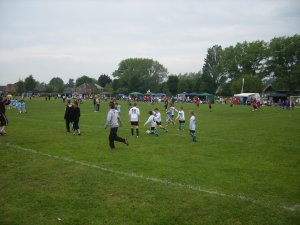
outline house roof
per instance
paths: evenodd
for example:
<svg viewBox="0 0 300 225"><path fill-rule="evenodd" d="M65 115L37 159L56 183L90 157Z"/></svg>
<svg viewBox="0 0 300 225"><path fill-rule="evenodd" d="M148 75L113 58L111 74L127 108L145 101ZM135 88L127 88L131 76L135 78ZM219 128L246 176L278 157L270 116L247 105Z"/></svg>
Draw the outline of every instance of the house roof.
<svg viewBox="0 0 300 225"><path fill-rule="evenodd" d="M262 91L262 93L270 92L274 91L274 90L271 84L267 85Z"/></svg>
<svg viewBox="0 0 300 225"><path fill-rule="evenodd" d="M83 84L82 84L76 88L87 88L91 89L95 88L99 90L105 89L104 88L97 84L93 83L85 83Z"/></svg>

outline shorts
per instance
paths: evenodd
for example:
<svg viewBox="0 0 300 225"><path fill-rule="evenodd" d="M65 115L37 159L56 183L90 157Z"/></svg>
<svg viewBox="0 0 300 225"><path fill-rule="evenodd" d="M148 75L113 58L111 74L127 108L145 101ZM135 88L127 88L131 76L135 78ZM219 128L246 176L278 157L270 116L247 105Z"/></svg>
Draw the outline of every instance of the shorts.
<svg viewBox="0 0 300 225"><path fill-rule="evenodd" d="M190 133L195 134L195 130L190 130L189 129Z"/></svg>
<svg viewBox="0 0 300 225"><path fill-rule="evenodd" d="M0 120L1 126L7 126L8 125L8 121L6 116L4 115L6 114L1 114L0 116Z"/></svg>
<svg viewBox="0 0 300 225"><path fill-rule="evenodd" d="M179 120L180 125L181 124L185 123L185 120Z"/></svg>
<svg viewBox="0 0 300 225"><path fill-rule="evenodd" d="M138 126L138 121L131 121L131 126Z"/></svg>
<svg viewBox="0 0 300 225"><path fill-rule="evenodd" d="M156 121L157 126L158 125L162 125L162 122L158 122Z"/></svg>

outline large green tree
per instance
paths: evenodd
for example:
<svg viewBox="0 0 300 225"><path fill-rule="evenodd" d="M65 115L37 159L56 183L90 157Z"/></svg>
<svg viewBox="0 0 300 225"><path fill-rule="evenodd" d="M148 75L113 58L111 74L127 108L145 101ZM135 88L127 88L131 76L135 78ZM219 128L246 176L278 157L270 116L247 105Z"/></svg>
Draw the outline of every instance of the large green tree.
<svg viewBox="0 0 300 225"><path fill-rule="evenodd" d="M62 93L64 90L64 81L62 79L58 77L55 77L51 79L49 83L50 86L53 86L55 91L59 93Z"/></svg>
<svg viewBox="0 0 300 225"><path fill-rule="evenodd" d="M112 76L118 80L118 87L122 87L124 91L128 93L134 91L138 91L144 93L149 89L154 92L159 90L161 84L167 76L167 69L162 65L158 62L152 59L140 58L130 58L121 61L117 70L113 72Z"/></svg>
<svg viewBox="0 0 300 225"><path fill-rule="evenodd" d="M185 73L187 74L179 74L178 76L179 80L178 85L178 93L187 92L193 92L194 84L194 76L191 74Z"/></svg>
<svg viewBox="0 0 300 225"><path fill-rule="evenodd" d="M97 83L97 81L93 78L91 78L85 75L82 76L78 78L77 77L76 83L76 87L77 87L85 83Z"/></svg>
<svg viewBox="0 0 300 225"><path fill-rule="evenodd" d="M68 88L73 88L75 86L74 79L70 78L68 82L65 86Z"/></svg>
<svg viewBox="0 0 300 225"><path fill-rule="evenodd" d="M249 43L245 41L242 43L238 43L234 46L230 46L224 49L222 52L221 70L228 78L233 79L237 79L246 74L259 75L262 79L262 77L266 76L265 67L265 62L268 57L267 52L267 44L263 41L255 41Z"/></svg>
<svg viewBox="0 0 300 225"><path fill-rule="evenodd" d="M256 41L248 43L246 41L241 44L239 42L235 47L239 49L240 57L240 58L238 66L241 74L250 74L260 76L261 78L265 76L264 65L266 61L267 55L266 56L267 44L263 41Z"/></svg>
<svg viewBox="0 0 300 225"><path fill-rule="evenodd" d="M111 83L112 81L112 80L109 76L105 74L101 74L98 79L98 83L101 87L105 87L106 85Z"/></svg>
<svg viewBox="0 0 300 225"><path fill-rule="evenodd" d="M36 86L38 82L34 79L32 75L29 75L29 76L25 78L24 83L24 87L26 92L31 91L33 91Z"/></svg>
<svg viewBox="0 0 300 225"><path fill-rule="evenodd" d="M219 86L226 81L227 77L225 72L222 67L221 63L222 47L218 45L216 45L211 48L208 49L208 51L203 68L203 80L206 85L207 86L206 91L211 93L215 93Z"/></svg>
<svg viewBox="0 0 300 225"><path fill-rule="evenodd" d="M168 77L167 84L168 89L170 93L174 96L177 94L178 89L178 85L179 81L178 76L172 75Z"/></svg>
<svg viewBox="0 0 300 225"><path fill-rule="evenodd" d="M300 89L300 35L295 35L291 37L277 37L272 39L270 43L269 50L269 55L267 63L267 68L269 76L275 78L273 83L276 89L282 89L289 90L293 92Z"/></svg>
<svg viewBox="0 0 300 225"><path fill-rule="evenodd" d="M16 84L15 82L16 88L16 92L19 94L21 94L25 92L25 82L21 80L19 80Z"/></svg>

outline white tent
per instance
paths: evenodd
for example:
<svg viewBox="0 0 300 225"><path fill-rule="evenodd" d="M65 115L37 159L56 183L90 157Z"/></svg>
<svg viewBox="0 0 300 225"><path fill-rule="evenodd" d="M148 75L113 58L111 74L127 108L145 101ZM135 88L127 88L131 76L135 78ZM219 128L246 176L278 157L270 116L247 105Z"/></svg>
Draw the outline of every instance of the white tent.
<svg viewBox="0 0 300 225"><path fill-rule="evenodd" d="M235 94L234 97L242 98L243 99L242 102L244 103L249 102L247 103L251 102L251 100L255 98L256 100L260 101L261 99L260 94L258 93L241 93L239 94Z"/></svg>
<svg viewBox="0 0 300 225"><path fill-rule="evenodd" d="M259 100L260 100L260 94L258 93L242 93L238 94L235 94L234 97L244 97L251 98L255 98Z"/></svg>

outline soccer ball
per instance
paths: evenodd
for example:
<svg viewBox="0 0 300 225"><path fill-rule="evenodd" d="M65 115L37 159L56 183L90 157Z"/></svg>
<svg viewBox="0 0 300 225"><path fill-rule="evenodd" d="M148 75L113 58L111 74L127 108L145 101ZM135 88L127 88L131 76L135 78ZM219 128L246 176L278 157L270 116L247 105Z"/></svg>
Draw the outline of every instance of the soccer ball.
<svg viewBox="0 0 300 225"><path fill-rule="evenodd" d="M152 132L150 130L146 130L146 134L150 134Z"/></svg>

